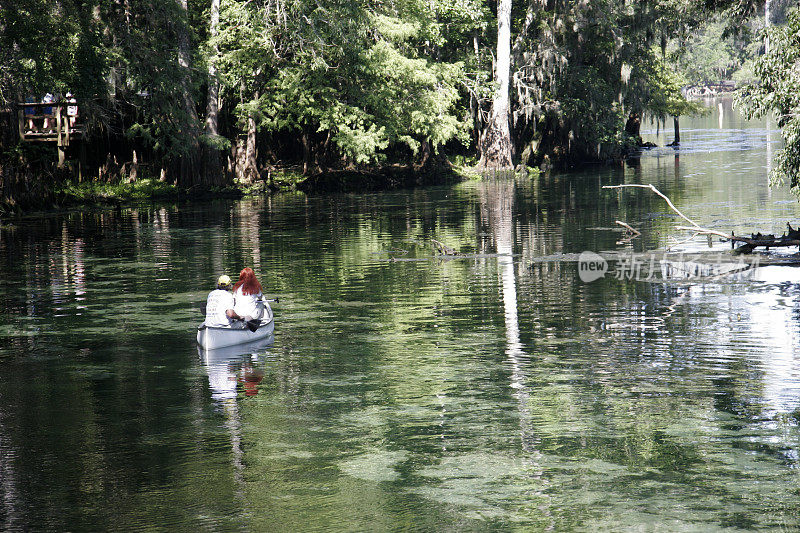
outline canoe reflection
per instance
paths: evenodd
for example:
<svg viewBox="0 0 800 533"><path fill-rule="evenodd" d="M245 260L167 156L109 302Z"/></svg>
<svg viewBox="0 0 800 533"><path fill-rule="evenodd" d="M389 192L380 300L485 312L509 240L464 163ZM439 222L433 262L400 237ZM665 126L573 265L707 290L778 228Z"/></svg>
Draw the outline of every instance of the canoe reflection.
<svg viewBox="0 0 800 533"><path fill-rule="evenodd" d="M198 353L206 368L208 375L212 398L216 401L237 397L238 385L242 384L246 396L252 396L258 393L258 386L263 378L263 371L254 367L253 360L262 351L273 344L275 336L271 335L266 338L252 343L211 350L206 350L198 345Z"/></svg>

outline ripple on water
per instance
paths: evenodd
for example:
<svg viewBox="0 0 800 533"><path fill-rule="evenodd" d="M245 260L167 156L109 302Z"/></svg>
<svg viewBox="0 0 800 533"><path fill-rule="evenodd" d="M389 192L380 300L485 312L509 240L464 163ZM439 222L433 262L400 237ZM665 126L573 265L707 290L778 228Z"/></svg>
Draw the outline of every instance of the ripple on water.
<svg viewBox="0 0 800 533"><path fill-rule="evenodd" d="M644 153L639 167L545 176L533 181L485 180L449 187L379 194L275 198L104 215L106 222L70 217L0 240L6 284L0 285L0 451L5 503L27 512L29 529L145 528L152 524L219 530L466 530L688 530L796 528L800 391L798 285L795 269L760 268L754 281L646 283L608 277L591 283L581 282L575 263L582 250L646 249L680 238L661 199L601 192L602 183L653 182L704 224L782 227L800 212L753 174L765 165L750 132L686 131L685 147ZM235 272L245 264L256 267L268 291L280 295L274 346L234 361L200 362L193 339L199 304L220 271ZM649 233L628 247L616 244L620 233L585 229L610 227L622 215ZM477 255L443 260L432 256L430 238ZM75 493L86 504L74 512Z"/></svg>

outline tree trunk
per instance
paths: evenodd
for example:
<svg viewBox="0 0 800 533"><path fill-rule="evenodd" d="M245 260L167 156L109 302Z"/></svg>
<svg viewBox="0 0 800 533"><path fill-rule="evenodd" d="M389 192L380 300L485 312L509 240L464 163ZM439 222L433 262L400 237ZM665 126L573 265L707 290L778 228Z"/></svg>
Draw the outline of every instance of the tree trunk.
<svg viewBox="0 0 800 533"><path fill-rule="evenodd" d="M311 159L311 144L310 135L305 127L301 137L301 141L303 148L303 175L307 175L309 171L310 167Z"/></svg>
<svg viewBox="0 0 800 533"><path fill-rule="evenodd" d="M138 161L139 157L136 149L133 149L132 154L132 160L129 166L127 176L128 174L128 182L131 183L135 182L138 178Z"/></svg>
<svg viewBox="0 0 800 533"><path fill-rule="evenodd" d="M208 85L205 127L205 132L212 142L204 146L205 155L204 160L206 183L214 185L223 185L225 180L222 170L221 153L214 142L219 135L218 131L219 109L219 81L217 75L216 61L218 50L215 43L212 48L212 55L208 63ZM211 0L210 11L210 24L209 33L212 40L218 35L220 0Z"/></svg>
<svg viewBox="0 0 800 533"><path fill-rule="evenodd" d="M631 112L629 116L625 126L625 132L637 139L637 142L641 142L640 133L641 120L639 114Z"/></svg>
<svg viewBox="0 0 800 533"><path fill-rule="evenodd" d="M679 119L679 116L673 116L674 130L674 139L672 145L673 146L678 146L680 143Z"/></svg>
<svg viewBox="0 0 800 533"><path fill-rule="evenodd" d="M765 0L765 29L769 30L771 23L771 0ZM770 50L770 45L769 36L768 33L765 37L765 53L769 54Z"/></svg>
<svg viewBox="0 0 800 533"><path fill-rule="evenodd" d="M470 92L470 115L473 119L472 139L476 147L480 148L480 143L481 137L480 133L482 125L481 122L481 115L480 102L478 97L478 93L480 85L481 67L479 41L479 37L476 32L473 36L473 46L475 57L475 90Z"/></svg>
<svg viewBox="0 0 800 533"><path fill-rule="evenodd" d="M259 178L259 173L257 163L257 150L256 123L252 114L248 114L248 127L246 148L245 181L250 184Z"/></svg>
<svg viewBox="0 0 800 533"><path fill-rule="evenodd" d="M236 144L234 154L234 170L236 178L239 182L246 183L251 183L260 177L257 165L257 131L255 118L251 112L247 116L246 123L247 131L244 140L240 136ZM253 96L254 101L259 98L257 91ZM242 95L244 92L244 86L240 87Z"/></svg>
<svg viewBox="0 0 800 533"><path fill-rule="evenodd" d="M500 170L513 168L512 153L512 146L509 122L510 55L511 49L511 33L510 29L512 0L498 0L498 29L497 56L495 78L497 88L494 95L492 109L487 126L481 144L481 158L479 166L486 169L495 169Z"/></svg>
<svg viewBox="0 0 800 533"><path fill-rule="evenodd" d="M208 65L208 83L207 106L205 125L207 134L214 136L218 135L219 93L219 82L217 77L216 58L218 52L218 48L215 43L212 48L212 56L209 60ZM211 0L210 13L210 24L209 33L212 40L217 38L220 13L220 0Z"/></svg>
<svg viewBox="0 0 800 533"><path fill-rule="evenodd" d="M200 126L191 89L190 46L188 27L189 23L187 0L177 0L183 21L178 25L178 62L182 75L181 81L182 103L186 128L186 150L180 160L179 167L178 184L185 187L196 185L198 161Z"/></svg>

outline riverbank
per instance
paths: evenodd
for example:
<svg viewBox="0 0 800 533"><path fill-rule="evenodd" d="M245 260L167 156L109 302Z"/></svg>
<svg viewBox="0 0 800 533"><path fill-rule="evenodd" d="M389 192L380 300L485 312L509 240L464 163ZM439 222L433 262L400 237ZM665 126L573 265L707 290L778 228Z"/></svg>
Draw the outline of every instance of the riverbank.
<svg viewBox="0 0 800 533"><path fill-rule="evenodd" d="M173 183L153 178L114 182L95 180L79 182L73 179L64 179L24 203L0 202L0 217L13 218L39 212L52 212L83 207L116 207L143 202L195 200L199 201L223 198L233 199L298 190L308 194L317 193L373 191L410 188L451 183L481 178L481 174L466 165L457 165L444 161L437 165L419 169L409 165L392 165L370 171L341 170L325 172L314 175L303 175L299 168L289 167L270 171L264 178L251 183L237 182L225 187L195 187L184 189Z"/></svg>

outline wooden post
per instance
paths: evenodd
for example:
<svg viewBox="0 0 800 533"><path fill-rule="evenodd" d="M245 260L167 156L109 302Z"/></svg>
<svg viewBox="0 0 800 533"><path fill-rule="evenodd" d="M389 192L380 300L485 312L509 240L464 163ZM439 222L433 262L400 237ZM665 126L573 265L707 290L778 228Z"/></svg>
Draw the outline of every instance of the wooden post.
<svg viewBox="0 0 800 533"><path fill-rule="evenodd" d="M56 111L56 117L57 139L58 161L58 169L63 168L65 163L65 148L63 140L62 121L62 108L59 104L55 107Z"/></svg>
<svg viewBox="0 0 800 533"><path fill-rule="evenodd" d="M673 145L677 147L680 143L679 117L679 116L675 115L674 117L673 115L674 129L674 138Z"/></svg>
<svg viewBox="0 0 800 533"><path fill-rule="evenodd" d="M68 147L70 144L71 130L71 119L68 113L66 114L65 123L65 145ZM68 109L67 105L66 107L65 105L64 110Z"/></svg>
<svg viewBox="0 0 800 533"><path fill-rule="evenodd" d="M80 142L79 145L80 149L79 154L78 181L80 184L83 180L83 174L86 168L86 148L84 142Z"/></svg>
<svg viewBox="0 0 800 533"><path fill-rule="evenodd" d="M19 132L20 140L25 140L25 126L24 107L18 107L18 128Z"/></svg>

